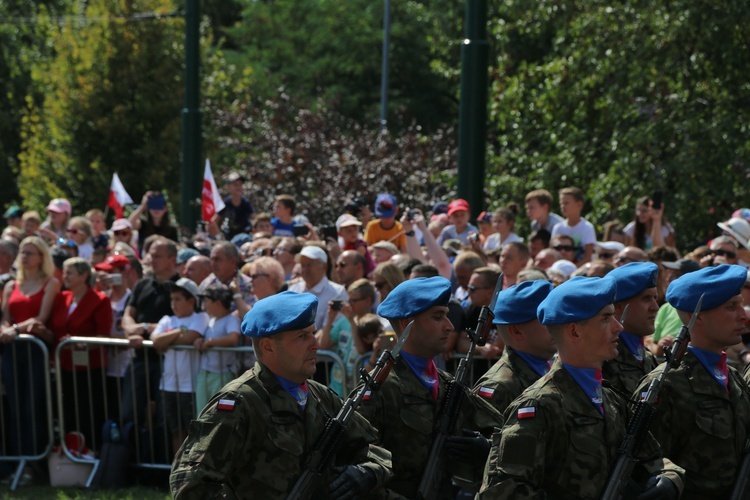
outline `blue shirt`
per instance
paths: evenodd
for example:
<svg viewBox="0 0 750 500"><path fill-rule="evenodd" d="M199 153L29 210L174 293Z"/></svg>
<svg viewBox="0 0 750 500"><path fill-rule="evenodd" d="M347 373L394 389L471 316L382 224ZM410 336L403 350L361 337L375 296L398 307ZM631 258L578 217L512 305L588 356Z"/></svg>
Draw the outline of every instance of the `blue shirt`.
<svg viewBox="0 0 750 500"><path fill-rule="evenodd" d="M295 223L286 224L282 222L275 216L270 222L274 229L273 235L285 237L286 236L290 237L294 237L293 228Z"/></svg>
<svg viewBox="0 0 750 500"><path fill-rule="evenodd" d="M417 377L420 382L427 390L435 398L437 393L438 377L436 368L433 360L410 354L402 349L400 353L402 357L412 371ZM431 367L430 362L432 362Z"/></svg>
<svg viewBox="0 0 750 500"><path fill-rule="evenodd" d="M306 382L300 385L274 374L274 376L279 382L283 389L291 395L296 400L300 407L304 410L306 406L308 391L307 384Z"/></svg>

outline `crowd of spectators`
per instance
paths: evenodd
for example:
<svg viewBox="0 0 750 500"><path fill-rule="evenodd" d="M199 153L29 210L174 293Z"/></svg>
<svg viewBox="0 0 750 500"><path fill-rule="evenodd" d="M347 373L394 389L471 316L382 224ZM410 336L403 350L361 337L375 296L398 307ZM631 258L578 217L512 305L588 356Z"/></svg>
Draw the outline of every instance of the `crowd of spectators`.
<svg viewBox="0 0 750 500"><path fill-rule="evenodd" d="M453 293L449 316L454 327L442 364L454 354L466 352L470 343L466 330L474 327L481 307L489 304L499 276L504 289L525 280L546 279L557 285L576 275L601 276L628 262L651 261L660 266L659 299L655 336L646 343L656 355L671 343L679 319L663 298L668 283L677 276L707 266L729 263L750 266L750 209L741 209L717 223L723 234L686 253L674 247L675 230L665 218L662 199L639 198L631 222L609 221L599 234L583 213L583 191L572 186L558 192L560 216L555 213L555 197L544 189L532 190L523 200L530 227L518 227L519 204L512 203L482 212L472 225L470 205L463 199L436 201L432 207L404 207L391 193L377 193L372 204L360 198L344 202L337 221L311 221L297 212L294 196L278 194L270 213L258 212L243 194L244 177L236 172L225 177L226 207L207 224L205 231L183 240L171 220L167 200L159 191L148 191L128 218L116 219L106 228L107 215L98 209L75 210L67 199L54 199L47 205L45 221L38 212L13 206L5 212L0 251L2 372L8 404L17 410L10 414L8 455L38 453L46 427L42 383L50 363L40 358L40 352L13 342L18 334L32 334L47 344L51 352L70 335L127 339L129 349L74 347L64 351L56 371L66 394L76 392L76 405L67 401L54 413L64 419L66 429L78 429L93 444L106 415L120 415L123 420L161 425L171 437L167 457L176 451L191 418L215 392L254 361L249 356L214 350L244 345L239 322L256 301L285 290L313 294L320 299L315 324L320 348L336 352L345 363L345 375L337 365L326 376L330 387L344 397L343 379L356 377L357 362L364 359L365 369L374 363L380 350L392 346L397 337L388 322L375 314L377 306L403 280L442 275L452 281ZM503 341L496 335L477 353L491 360L503 353ZM88 405L97 394L106 394L104 404ZM143 349L143 340L152 340L155 349ZM194 350L170 349L174 345L193 346Z"/></svg>

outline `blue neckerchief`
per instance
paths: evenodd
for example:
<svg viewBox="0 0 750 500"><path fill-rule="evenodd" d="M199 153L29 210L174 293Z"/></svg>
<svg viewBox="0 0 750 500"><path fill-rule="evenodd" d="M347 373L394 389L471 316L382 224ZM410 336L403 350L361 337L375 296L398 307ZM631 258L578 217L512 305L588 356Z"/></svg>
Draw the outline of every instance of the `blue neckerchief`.
<svg viewBox="0 0 750 500"><path fill-rule="evenodd" d="M285 391L289 393L303 410L306 408L306 405L308 393L307 383L299 384L290 381L284 378L274 374L275 377Z"/></svg>
<svg viewBox="0 0 750 500"><path fill-rule="evenodd" d="M576 368L563 363L563 366L581 388L594 406L603 416L604 413L603 402L602 373L601 369L596 369Z"/></svg>
<svg viewBox="0 0 750 500"><path fill-rule="evenodd" d="M399 352L404 360L420 382L434 398L436 397L438 382L436 369L434 373L435 377L431 377L428 373L428 363L433 360L410 354L403 349Z"/></svg>
<svg viewBox="0 0 750 500"><path fill-rule="evenodd" d="M638 336L625 331L621 331L619 335L620 338L627 349L638 361L642 363L644 358L644 348L643 337Z"/></svg>
<svg viewBox="0 0 750 500"><path fill-rule="evenodd" d="M512 350L522 358L537 375L542 376L549 372L550 368L550 361L533 355L516 350Z"/></svg>
<svg viewBox="0 0 750 500"><path fill-rule="evenodd" d="M726 364L726 353L719 354L705 350L689 345L688 348L696 357L716 382L728 391L728 370Z"/></svg>

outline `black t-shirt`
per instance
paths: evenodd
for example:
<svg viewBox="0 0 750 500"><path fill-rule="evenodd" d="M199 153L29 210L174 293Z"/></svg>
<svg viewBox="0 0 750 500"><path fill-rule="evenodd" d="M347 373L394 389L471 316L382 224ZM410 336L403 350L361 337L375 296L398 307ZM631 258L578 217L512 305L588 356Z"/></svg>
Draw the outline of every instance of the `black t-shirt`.
<svg viewBox="0 0 750 500"><path fill-rule="evenodd" d="M177 281L180 277L177 273L168 281L159 281L152 277L145 277L137 282L128 301L127 305L136 308L135 319L137 323L158 323L162 317L173 315L170 300L170 284ZM136 349L136 357L141 357L146 349Z"/></svg>
<svg viewBox="0 0 750 500"><path fill-rule="evenodd" d="M250 234L252 230L252 226L250 218L254 211L253 206L247 198L242 197L239 206L232 205L231 197L224 198L225 208L218 213L222 218L221 229L225 236L228 240L240 233L245 233Z"/></svg>
<svg viewBox="0 0 750 500"><path fill-rule="evenodd" d="M148 237L155 234L166 238L176 242L179 238L178 232L176 227L170 225L162 226L156 226L146 218L141 218L141 225L139 231L139 252L143 254L143 244ZM168 215L164 216L168 218Z"/></svg>

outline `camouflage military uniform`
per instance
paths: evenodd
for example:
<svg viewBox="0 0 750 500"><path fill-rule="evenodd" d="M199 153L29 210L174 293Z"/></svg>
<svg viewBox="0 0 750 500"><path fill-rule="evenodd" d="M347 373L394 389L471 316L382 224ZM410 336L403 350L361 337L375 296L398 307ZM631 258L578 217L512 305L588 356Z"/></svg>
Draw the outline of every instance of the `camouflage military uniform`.
<svg viewBox="0 0 750 500"><path fill-rule="evenodd" d="M606 485L624 435L629 415L628 404L608 388L603 390L604 415L600 414L572 377L559 362L555 362L550 372L530 387L510 405L506 413L507 421L501 432L495 433L485 472L485 478L478 498L491 499L557 498L562 499L599 499ZM661 458L657 442L650 435L645 439L639 455L642 466L636 467L633 478L643 483L650 475L662 473L681 489L682 469ZM519 418L519 409L534 408L533 413L526 410L521 414L527 418Z"/></svg>
<svg viewBox="0 0 750 500"><path fill-rule="evenodd" d="M740 455L750 431L750 389L734 368L729 367L728 374L729 393L717 383L696 357L688 350L679 367L669 371L659 393L656 409L651 425L652 433L661 445L664 455L686 469L685 493L682 498L696 498L716 499L729 497L740 463ZM637 394L647 390L648 384L661 373L664 368L660 367L646 377L637 390Z"/></svg>
<svg viewBox="0 0 750 500"><path fill-rule="evenodd" d="M483 397L493 405L499 412L504 413L508 406L528 387L541 377L510 347L506 345L502 357L478 380L472 392ZM490 396L485 396L479 392L482 387L494 391Z"/></svg>
<svg viewBox="0 0 750 500"><path fill-rule="evenodd" d="M340 399L326 387L308 380L309 391L306 408L303 412L297 403L281 386L271 372L258 362L255 367L227 385L210 401L197 420L191 422L188 437L177 453L170 478L171 491L176 498L229 498L248 497L268 499L284 499L301 472L305 459L321 434L329 416L334 416L342 405ZM368 447L368 443L375 442L377 432L363 419L357 414L349 422L344 440L334 461L336 465L359 463L375 473L380 486L390 475L390 457L388 452L378 447ZM218 409L219 400L235 401L231 410ZM332 478L326 478L325 485Z"/></svg>
<svg viewBox="0 0 750 500"><path fill-rule="evenodd" d="M633 394L641 379L655 369L658 364L654 356L648 350L644 349L643 362L638 361L632 353L627 348L621 339L618 342L618 353L617 357L604 363L602 370L603 378L611 383L615 390L620 391L621 395L628 397Z"/></svg>
<svg viewBox="0 0 750 500"><path fill-rule="evenodd" d="M427 461L439 411L446 394L446 385L452 377L439 369L439 390L437 402L433 399L403 359L399 358L382 387L358 409L379 431L379 444L392 453L394 479L387 485L390 491L390 498L404 497L414 499ZM456 428L459 435L462 428L476 430L490 437L494 428L502 425L502 416L493 408L480 398L469 393L464 399ZM482 471L478 468L460 472L461 485L477 488L481 479ZM450 475L444 474L446 487L441 490L447 495L451 494Z"/></svg>

